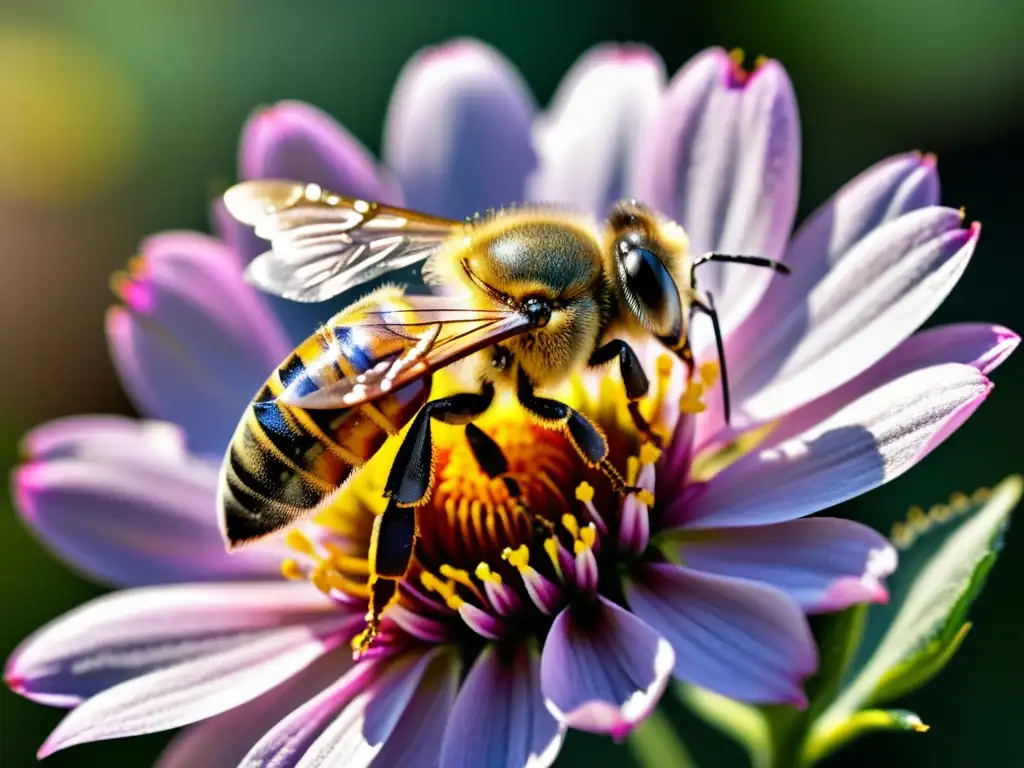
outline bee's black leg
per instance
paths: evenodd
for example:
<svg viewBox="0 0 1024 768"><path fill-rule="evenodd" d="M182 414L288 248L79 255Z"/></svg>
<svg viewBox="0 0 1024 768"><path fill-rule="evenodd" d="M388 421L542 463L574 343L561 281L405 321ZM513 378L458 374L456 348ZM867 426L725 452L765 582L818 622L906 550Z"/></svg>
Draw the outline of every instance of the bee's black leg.
<svg viewBox="0 0 1024 768"><path fill-rule="evenodd" d="M432 447L430 425L431 419L458 426L467 424L485 412L493 400L494 389L492 384L486 383L479 393L463 393L429 402L419 412L398 451L390 473L386 482L384 494L403 506L418 506L425 501L430 489L432 466Z"/></svg>
<svg viewBox="0 0 1024 768"><path fill-rule="evenodd" d="M731 410L729 384L724 345L718 314L711 293L705 291L706 303L695 298L692 307L705 314L711 319L716 343L721 380L723 411L726 425L731 423Z"/></svg>
<svg viewBox="0 0 1024 768"><path fill-rule="evenodd" d="M590 465L599 469L609 480L616 491L622 495L637 490L629 486L622 475L607 458L608 450L607 441L597 426L582 414L565 404L553 399L541 397L535 394L533 384L520 368L518 377L517 396L521 405L543 425L550 428L559 429L565 433L584 460Z"/></svg>
<svg viewBox="0 0 1024 768"><path fill-rule="evenodd" d="M662 448L663 438L655 433L639 409L639 401L647 395L649 390L649 381L636 354L626 342L616 339L610 341L595 351L589 359L588 364L595 367L605 364L616 358L619 360L619 367L627 397L629 401L628 410L638 431L658 448Z"/></svg>
<svg viewBox="0 0 1024 768"><path fill-rule="evenodd" d="M427 501L432 477L433 462L430 423L434 419L451 424L467 424L485 412L493 400L493 385L488 383L477 393L463 393L429 402L418 413L400 447L385 485L385 495L390 499L387 508L374 522L369 555L369 585L371 593L366 630L357 637L353 644L357 651L365 651L377 633L382 612L396 598L398 581L405 576L412 559L417 534L415 508Z"/></svg>

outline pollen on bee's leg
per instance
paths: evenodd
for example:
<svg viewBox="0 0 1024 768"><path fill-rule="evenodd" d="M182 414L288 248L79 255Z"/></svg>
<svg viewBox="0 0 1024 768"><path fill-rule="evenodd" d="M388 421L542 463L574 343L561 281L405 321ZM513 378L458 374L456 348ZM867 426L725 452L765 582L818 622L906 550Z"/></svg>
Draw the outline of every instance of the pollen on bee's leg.
<svg viewBox="0 0 1024 768"><path fill-rule="evenodd" d="M507 548L502 552L502 558L518 570L530 599L543 614L550 615L556 613L562 601L562 592L557 586L535 570L529 563L529 550L524 544L515 549Z"/></svg>
<svg viewBox="0 0 1024 768"><path fill-rule="evenodd" d="M357 659L366 653L370 648L374 640L380 634L380 622L382 615L386 608L398 599L398 582L391 579L372 577L370 587L370 597L368 610L366 616L367 627L354 638L351 643L354 658Z"/></svg>

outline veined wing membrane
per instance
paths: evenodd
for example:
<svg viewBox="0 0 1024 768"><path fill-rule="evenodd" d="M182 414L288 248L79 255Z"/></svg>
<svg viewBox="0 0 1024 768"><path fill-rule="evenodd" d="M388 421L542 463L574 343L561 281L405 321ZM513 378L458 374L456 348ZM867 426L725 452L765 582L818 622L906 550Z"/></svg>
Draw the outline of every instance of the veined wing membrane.
<svg viewBox="0 0 1024 768"><path fill-rule="evenodd" d="M334 365L325 365L315 375L316 390L291 391L287 389L277 398L286 405L314 410L352 407L378 399L415 380L488 347L528 331L533 326L524 313L511 309L460 309L441 305L440 297L407 297L413 308L368 313L357 321L330 331L337 349L326 352L325 360L344 356L343 344L352 344L361 349L389 349L394 351L357 376L339 376Z"/></svg>
<svg viewBox="0 0 1024 768"><path fill-rule="evenodd" d="M252 226L256 234L270 242L272 248L252 261L246 272L247 280L263 291L300 302L320 302L389 272L426 260L452 233L458 222L367 201L337 195L316 185L284 180L257 180L239 183L225 192L223 198L231 215L242 223Z"/></svg>

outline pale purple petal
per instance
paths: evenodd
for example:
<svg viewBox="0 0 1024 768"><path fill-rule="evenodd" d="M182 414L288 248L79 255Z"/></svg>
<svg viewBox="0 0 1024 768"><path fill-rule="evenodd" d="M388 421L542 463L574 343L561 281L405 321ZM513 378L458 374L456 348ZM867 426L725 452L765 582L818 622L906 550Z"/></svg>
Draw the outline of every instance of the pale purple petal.
<svg viewBox="0 0 1024 768"><path fill-rule="evenodd" d="M421 655L412 654L391 663L384 674L351 700L345 708L322 732L296 764L300 768L315 768L319 766L344 766L353 768L434 765L438 759L443 733L458 688L459 660L453 648L441 646Z"/></svg>
<svg viewBox="0 0 1024 768"><path fill-rule="evenodd" d="M794 303L775 321L762 324L758 341L745 356L733 355L729 357L734 396L742 416L755 421L776 418L846 382L883 357L918 328L944 300L965 270L980 235L980 227L961 228L961 212L949 208L932 207L914 211L871 232L812 289L804 301Z"/></svg>
<svg viewBox="0 0 1024 768"><path fill-rule="evenodd" d="M269 540L229 556L216 522L217 468L186 453L179 430L172 425L113 417L80 417L53 422L30 432L23 441L30 461L13 472L12 487L15 507L29 527L58 557L91 577L123 587L183 581L235 580L277 576L284 553L279 543Z"/></svg>
<svg viewBox="0 0 1024 768"><path fill-rule="evenodd" d="M541 663L541 685L547 707L558 720L570 727L600 733L610 733L616 738L623 738L653 710L665 689L675 661L673 649L666 639L637 617L606 599L600 595L592 606L565 609L556 617L545 642Z"/></svg>
<svg viewBox="0 0 1024 768"><path fill-rule="evenodd" d="M743 366L743 361L756 355L765 338L765 329L776 327L797 308L806 307L808 296L830 271L851 252L852 248L875 229L909 212L938 203L939 185L934 157L917 153L906 153L879 162L849 182L815 212L798 230L788 248L785 258L793 273L787 275L774 275L755 308L727 339L734 403L750 395L759 384ZM718 430L724 424L719 400L701 420L699 442L703 442L703 437ZM792 345L799 341L799 334L794 333L788 343ZM781 352L776 359L779 366L783 361Z"/></svg>
<svg viewBox="0 0 1024 768"><path fill-rule="evenodd" d="M792 86L782 66L768 59L746 79L734 61L721 49L710 49L691 60L671 81L661 107L639 148L637 183L639 197L676 220L686 229L695 255L713 251L781 258L784 251L796 211L799 182L800 156L799 117ZM768 270L708 263L700 273L700 285L713 294L726 328L731 328L749 312L771 278Z"/></svg>
<svg viewBox="0 0 1024 768"><path fill-rule="evenodd" d="M835 611L863 602L885 602L889 596L883 580L896 569L897 552L889 541L871 528L853 521L834 518L809 518L771 525L688 532L673 542L675 552L688 568L707 573L741 578L766 584L784 592L806 611L811 613Z"/></svg>
<svg viewBox="0 0 1024 768"><path fill-rule="evenodd" d="M906 374L932 366L950 363L960 363L973 366L984 374L988 374L1002 363L1019 344L1020 337L1009 329L982 323L964 323L941 326L916 333L871 367L847 383L782 417L771 434L772 441L780 441L795 436L819 423L858 398Z"/></svg>
<svg viewBox="0 0 1024 768"><path fill-rule="evenodd" d="M385 125L384 157L403 187L408 208L459 219L490 208L523 201L526 178L536 164L530 133L535 108L533 100L519 73L497 51L476 40L459 40L420 52L407 64L394 88Z"/></svg>
<svg viewBox="0 0 1024 768"><path fill-rule="evenodd" d="M244 179L284 179L317 184L338 194L372 201L400 204L401 199L397 190L383 179L372 156L359 141L329 115L311 105L297 101L283 101L258 111L249 118L243 130L239 159L240 176Z"/></svg>
<svg viewBox="0 0 1024 768"><path fill-rule="evenodd" d="M352 667L351 651L346 646L329 652L286 681L249 702L186 728L173 738L156 763L156 768L222 768L239 765L255 744L289 713L312 698L341 677ZM263 768L272 768L269 763Z"/></svg>
<svg viewBox="0 0 1024 768"><path fill-rule="evenodd" d="M440 768L544 768L553 763L561 747L565 730L546 709L541 691L540 657L534 646L520 643L504 650L489 644L480 655L462 685L448 721L441 750Z"/></svg>
<svg viewBox="0 0 1024 768"><path fill-rule="evenodd" d="M282 712L283 718L269 724L264 734L259 734L238 762L239 768L282 768L296 765L323 731L360 692L367 701L373 697L373 685L386 667L382 660L375 659L362 662L352 667L346 674L327 680L318 694L303 701L294 710ZM411 657L408 661L400 660L394 670L406 671L412 663Z"/></svg>
<svg viewBox="0 0 1024 768"><path fill-rule="evenodd" d="M340 612L333 603L307 583L280 582L221 585L185 585L131 589L98 598L42 627L20 644L7 662L4 678L17 693L52 706L74 706L102 692L120 692L102 702L140 703L133 697L178 688L183 697L189 685L201 683L202 677L261 665L294 648L304 651L289 659L297 665L301 659L311 660L327 649L331 636L360 618Z"/></svg>
<svg viewBox="0 0 1024 768"><path fill-rule="evenodd" d="M538 117L533 126L533 137L538 156L538 168L527 184L527 199L543 203L563 203L602 217L616 200L634 194L635 158L643 131L657 108L664 83L664 67L658 54L644 46L603 44L585 53L566 74L554 95L549 110Z"/></svg>
<svg viewBox="0 0 1024 768"><path fill-rule="evenodd" d="M993 385L973 366L946 364L911 373L865 395L804 434L743 457L711 478L695 498L669 505L664 516L688 528L708 528L766 524L798 518L822 510L863 493L906 472L954 431L983 401Z"/></svg>
<svg viewBox="0 0 1024 768"><path fill-rule="evenodd" d="M675 650L674 676L703 688L740 700L761 703L784 703L804 707L803 681L817 669L817 652L810 629L802 612L790 598L775 589L749 581L706 574L669 564L643 566L627 587L627 599L634 612L669 641Z"/></svg>
<svg viewBox="0 0 1024 768"><path fill-rule="evenodd" d="M222 455L248 400L291 349L290 341L262 298L243 282L239 260L223 243L196 233L167 233L151 237L143 244L141 260L117 286L125 305L109 311L106 327L114 361L126 390L145 414L185 426L191 450Z"/></svg>

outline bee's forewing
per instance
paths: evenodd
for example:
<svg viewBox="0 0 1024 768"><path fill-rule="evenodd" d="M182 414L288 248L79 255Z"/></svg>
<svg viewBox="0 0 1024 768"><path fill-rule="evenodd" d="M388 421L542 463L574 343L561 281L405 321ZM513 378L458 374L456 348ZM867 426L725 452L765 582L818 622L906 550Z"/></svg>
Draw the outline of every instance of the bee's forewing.
<svg viewBox="0 0 1024 768"><path fill-rule="evenodd" d="M283 180L257 180L243 182L228 189L222 197L230 214L240 222L253 227L256 234L271 242L271 249L253 260L246 272L247 279L263 291L296 301L315 302L323 301L387 273L425 260L453 233L459 222L335 194L316 185Z"/></svg>

